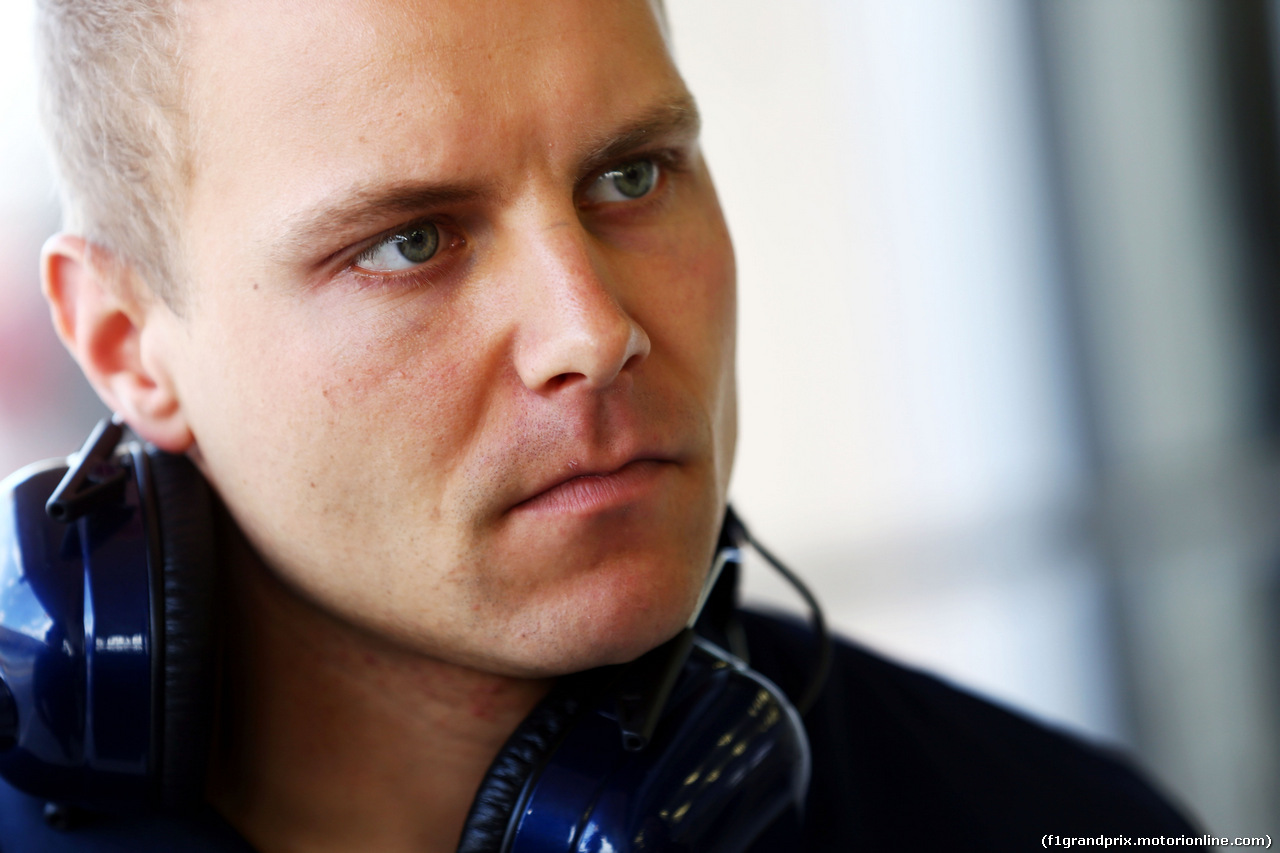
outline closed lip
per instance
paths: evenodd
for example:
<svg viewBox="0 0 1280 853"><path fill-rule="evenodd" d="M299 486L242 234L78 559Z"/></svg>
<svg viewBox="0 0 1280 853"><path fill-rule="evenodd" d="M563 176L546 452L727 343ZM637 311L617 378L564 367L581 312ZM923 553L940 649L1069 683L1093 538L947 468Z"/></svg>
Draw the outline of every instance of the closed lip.
<svg viewBox="0 0 1280 853"><path fill-rule="evenodd" d="M643 496L663 472L674 464L673 460L663 457L638 455L617 466L573 470L537 487L528 495L513 505L511 511L537 511L579 513L605 510L624 505Z"/></svg>

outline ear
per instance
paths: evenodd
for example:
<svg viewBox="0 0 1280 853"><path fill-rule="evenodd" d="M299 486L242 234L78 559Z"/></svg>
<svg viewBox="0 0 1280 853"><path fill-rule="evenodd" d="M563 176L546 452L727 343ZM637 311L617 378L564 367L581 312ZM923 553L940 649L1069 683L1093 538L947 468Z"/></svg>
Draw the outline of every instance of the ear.
<svg viewBox="0 0 1280 853"><path fill-rule="evenodd" d="M113 257L108 251L74 235L58 234L46 241L41 258L42 285L58 335L107 407L120 413L136 434L170 453L185 453L193 444L193 436L163 359L156 355L153 339L165 331L162 327L178 321L163 300L154 298L129 265Z"/></svg>

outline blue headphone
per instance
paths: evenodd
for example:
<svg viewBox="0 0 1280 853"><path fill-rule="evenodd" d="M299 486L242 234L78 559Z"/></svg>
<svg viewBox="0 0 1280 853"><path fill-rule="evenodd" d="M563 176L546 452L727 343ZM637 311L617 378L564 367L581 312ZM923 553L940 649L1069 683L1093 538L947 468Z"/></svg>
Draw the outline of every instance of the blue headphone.
<svg viewBox="0 0 1280 853"><path fill-rule="evenodd" d="M0 775L20 790L56 803L93 811L120 812L187 808L201 802L213 722L217 643L215 497L190 461L132 441L121 444L123 424L112 418L100 423L76 457L30 465L0 483ZM824 678L830 649L820 611L805 587L753 539L730 509L697 623L630 664L606 667L562 678L514 732L489 769L466 821L459 853L603 853L607 851L743 851L762 830L786 812L800 813L808 784L811 757L800 714L778 688L706 637L726 639L742 545L750 543L793 582L812 607L821 650L801 709L813 704Z"/></svg>

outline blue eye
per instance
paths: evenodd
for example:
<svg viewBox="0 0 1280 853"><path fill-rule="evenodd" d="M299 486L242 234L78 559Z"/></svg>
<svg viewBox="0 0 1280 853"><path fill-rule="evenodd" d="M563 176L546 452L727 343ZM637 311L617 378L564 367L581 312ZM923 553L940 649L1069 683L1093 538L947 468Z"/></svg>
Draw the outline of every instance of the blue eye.
<svg viewBox="0 0 1280 853"><path fill-rule="evenodd" d="M587 200L595 203L632 201L646 196L656 187L660 173L658 165L653 159L643 159L628 163L618 168L609 170L598 176L587 189L585 195Z"/></svg>
<svg viewBox="0 0 1280 853"><path fill-rule="evenodd" d="M439 229L433 224L425 223L408 227L385 238L361 253L352 264L356 267L369 272L395 272L409 269L427 262L438 252L440 241Z"/></svg>

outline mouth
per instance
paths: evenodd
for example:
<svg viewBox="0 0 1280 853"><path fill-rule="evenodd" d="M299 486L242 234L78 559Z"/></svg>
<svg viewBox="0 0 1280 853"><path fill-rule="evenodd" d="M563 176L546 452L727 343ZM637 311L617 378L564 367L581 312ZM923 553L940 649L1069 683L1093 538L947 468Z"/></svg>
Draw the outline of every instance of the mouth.
<svg viewBox="0 0 1280 853"><path fill-rule="evenodd" d="M579 473L562 478L512 506L510 512L525 512L581 515L619 508L642 499L652 492L662 475L675 464L669 460L641 457L609 471Z"/></svg>

